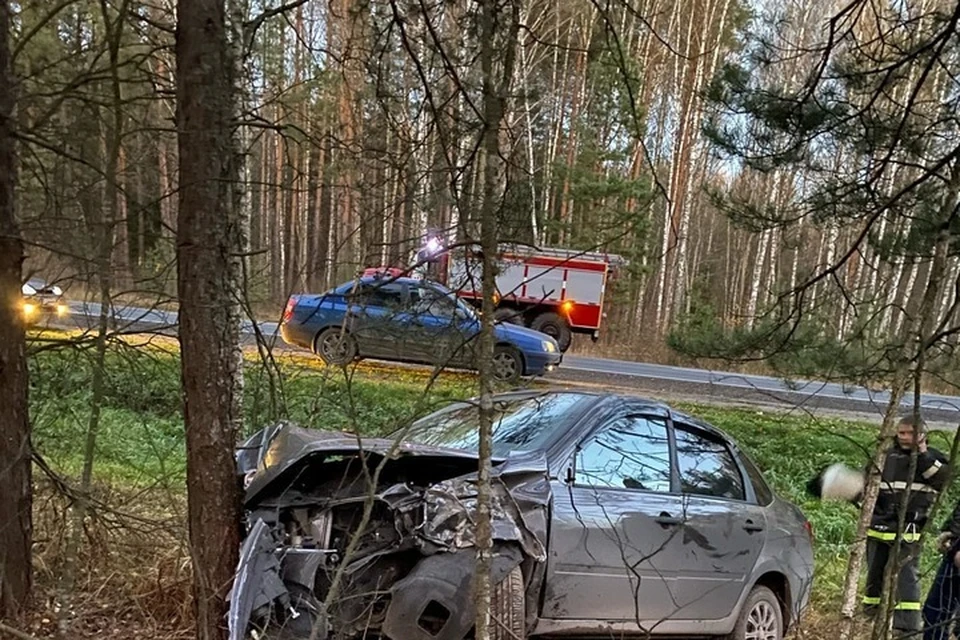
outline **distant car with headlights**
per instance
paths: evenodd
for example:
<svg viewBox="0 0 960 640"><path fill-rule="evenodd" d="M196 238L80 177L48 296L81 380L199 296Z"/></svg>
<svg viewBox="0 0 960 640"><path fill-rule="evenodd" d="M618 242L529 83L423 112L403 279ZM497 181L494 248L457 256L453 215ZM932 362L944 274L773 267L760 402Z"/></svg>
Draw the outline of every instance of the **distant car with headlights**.
<svg viewBox="0 0 960 640"><path fill-rule="evenodd" d="M46 318L57 317L63 317L69 313L69 308L64 297L62 288L56 284L52 285L38 278L30 278L21 288L23 298L22 307L25 320L28 325L35 324Z"/></svg>
<svg viewBox="0 0 960 640"><path fill-rule="evenodd" d="M375 270L321 294L300 294L289 297L280 326L280 335L286 343L312 350L328 364L343 365L359 358L414 362L457 368L477 369L480 321L476 311L446 287L430 280L398 276ZM493 367L494 376L501 381L514 382L522 376L540 376L560 364L562 355L556 340L544 333L509 323L498 323L494 326L495 340Z"/></svg>

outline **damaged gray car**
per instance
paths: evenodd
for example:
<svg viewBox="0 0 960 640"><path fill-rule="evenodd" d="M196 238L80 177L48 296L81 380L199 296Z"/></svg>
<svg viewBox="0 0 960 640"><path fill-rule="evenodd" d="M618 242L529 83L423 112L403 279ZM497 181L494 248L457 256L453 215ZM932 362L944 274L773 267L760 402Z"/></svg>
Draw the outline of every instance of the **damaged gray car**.
<svg viewBox="0 0 960 640"><path fill-rule="evenodd" d="M492 600L494 639L541 637L724 636L736 639L779 640L807 605L813 574L812 531L800 509L776 496L750 459L718 429L659 403L614 394L565 391L525 391L495 395L492 500L493 539ZM236 461L245 486L245 537L230 599L230 638L457 640L473 636L478 407L466 400L444 408L383 439L278 424L259 431L239 447Z"/></svg>

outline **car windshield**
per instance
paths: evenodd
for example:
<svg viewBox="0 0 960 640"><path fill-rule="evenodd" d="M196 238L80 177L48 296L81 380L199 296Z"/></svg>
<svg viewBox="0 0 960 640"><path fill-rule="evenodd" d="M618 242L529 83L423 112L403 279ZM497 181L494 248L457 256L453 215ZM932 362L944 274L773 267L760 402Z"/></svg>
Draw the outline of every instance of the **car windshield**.
<svg viewBox="0 0 960 640"><path fill-rule="evenodd" d="M588 406L590 396L576 393L550 393L537 396L497 400L494 405L493 440L493 456L503 457L513 452L534 451L543 448L556 431L559 425L576 417ZM454 448L474 451L478 450L479 430L479 408L476 404L458 403L450 407L425 417L413 424L407 439L421 444Z"/></svg>

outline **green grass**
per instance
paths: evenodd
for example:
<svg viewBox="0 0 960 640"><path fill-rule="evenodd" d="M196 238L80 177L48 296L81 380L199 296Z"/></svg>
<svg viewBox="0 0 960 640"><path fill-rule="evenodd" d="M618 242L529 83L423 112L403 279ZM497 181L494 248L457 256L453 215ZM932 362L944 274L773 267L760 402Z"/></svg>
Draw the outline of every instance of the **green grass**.
<svg viewBox="0 0 960 640"><path fill-rule="evenodd" d="M363 366L345 376L343 371L323 368L313 358L284 358L269 367L247 358L244 403L245 435L283 418L306 426L379 434L393 429L414 416L425 414L447 401L475 394L476 379L468 375L443 375L427 389L429 373L418 370L394 370ZM183 484L185 469L185 453L179 390L179 361L176 355L158 347L119 348L107 352L105 393L97 441L96 468L97 479L142 484L161 478ZM30 359L31 388L30 395L35 447L60 473L77 476L82 468L84 445L91 412L92 351L66 350L42 352Z"/></svg>
<svg viewBox="0 0 960 640"><path fill-rule="evenodd" d="M280 418L319 428L354 430L364 434L381 434L450 400L476 394L476 378L468 374L444 374L425 392L429 376L424 370L366 365L357 368L348 384L340 370L323 368L314 357L286 357L269 367L248 357L244 398L245 428L248 434ZM804 483L826 464L839 461L860 467L873 447L878 425L839 420L819 420L754 410L685 405L677 407L706 419L733 436L758 464L778 493L799 505L812 522L816 536L816 575L813 603L824 612L836 607L858 514L852 505L816 501L805 493ZM185 462L179 390L179 361L175 352L158 346L119 346L108 352L106 392L97 445L95 476L98 482L147 487L159 484L182 492L184 484ZM44 351L31 357L31 403L36 448L58 472L74 477L79 474L90 411L91 350ZM931 579L938 559L928 543L922 562L925 580ZM937 527L958 496L951 490L935 522ZM950 450L946 434L934 433L930 441L943 451Z"/></svg>

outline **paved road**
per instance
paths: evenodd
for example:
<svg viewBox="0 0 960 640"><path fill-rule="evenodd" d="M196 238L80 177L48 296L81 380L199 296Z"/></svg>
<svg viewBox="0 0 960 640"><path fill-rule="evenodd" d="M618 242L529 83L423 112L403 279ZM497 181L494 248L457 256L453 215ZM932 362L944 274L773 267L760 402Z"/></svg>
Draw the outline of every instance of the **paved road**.
<svg viewBox="0 0 960 640"><path fill-rule="evenodd" d="M599 358L567 354L560 368L547 378L561 382L589 382L631 388L638 391L680 394L690 397L709 396L726 400L807 408L811 410L823 408L881 416L889 399L889 392L826 382L803 380L786 381L778 378ZM114 329L126 332L156 332L173 335L176 329L177 312L133 307L118 307L113 310ZM960 397L926 394L921 397L922 408L930 420L945 425L957 425L960 421ZM73 302L71 319L65 324L87 329L95 328L101 306L96 303ZM279 328L277 322L261 322L257 324L262 335L273 343ZM254 324L246 320L243 327L244 336L252 342L255 338ZM905 412L912 406L912 397L902 400L902 407ZM286 346L277 339L278 346Z"/></svg>

